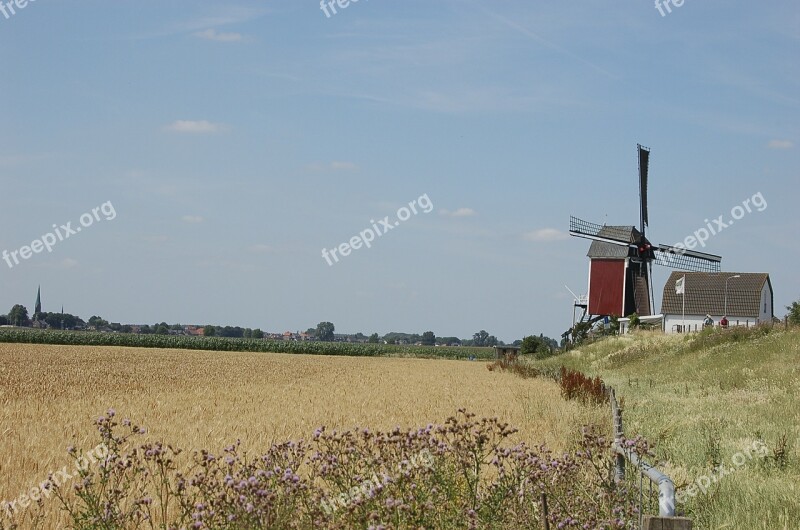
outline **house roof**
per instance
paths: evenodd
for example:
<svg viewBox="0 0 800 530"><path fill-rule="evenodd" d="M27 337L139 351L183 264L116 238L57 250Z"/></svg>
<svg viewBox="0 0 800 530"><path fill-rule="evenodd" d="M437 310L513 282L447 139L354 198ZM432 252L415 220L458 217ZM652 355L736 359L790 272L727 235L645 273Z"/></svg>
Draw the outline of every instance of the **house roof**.
<svg viewBox="0 0 800 530"><path fill-rule="evenodd" d="M593 241L587 254L588 258L611 258L618 259L627 258L629 254L629 248L624 246L598 241ZM597 234L597 236L607 238L625 241L632 243L637 243L642 234L633 226L614 226L604 225Z"/></svg>
<svg viewBox="0 0 800 530"><path fill-rule="evenodd" d="M685 313L693 315L725 315L725 285L727 281L727 314L742 317L758 318L761 312L761 293L766 282L771 295L769 301L773 301L771 281L768 273L746 273L726 272L716 273L675 271L671 274L664 287L661 314L682 314L684 295L675 293L675 283L685 275ZM737 275L741 277L728 279Z"/></svg>

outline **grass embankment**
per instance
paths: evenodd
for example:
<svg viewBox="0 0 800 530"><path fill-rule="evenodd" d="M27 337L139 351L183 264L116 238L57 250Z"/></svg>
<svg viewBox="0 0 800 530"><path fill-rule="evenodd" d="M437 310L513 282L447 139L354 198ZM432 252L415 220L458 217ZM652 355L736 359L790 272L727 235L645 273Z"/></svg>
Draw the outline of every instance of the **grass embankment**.
<svg viewBox="0 0 800 530"><path fill-rule="evenodd" d="M800 462L797 439L800 429L800 330L781 331L777 329L767 334L761 330L702 333L685 337L643 332L619 338L608 338L566 354L534 363L537 367L551 369L562 365L598 376L616 388L625 401L625 434L641 434L657 445L657 458L681 490L688 491L688 486L711 480L706 493L695 489L695 496L685 494L686 502L678 507L693 518L697 529L735 528L740 529L800 529ZM750 449L760 442L765 443L767 456L761 457ZM712 471L721 464L728 472L722 475ZM754 458L745 456L749 449Z"/></svg>

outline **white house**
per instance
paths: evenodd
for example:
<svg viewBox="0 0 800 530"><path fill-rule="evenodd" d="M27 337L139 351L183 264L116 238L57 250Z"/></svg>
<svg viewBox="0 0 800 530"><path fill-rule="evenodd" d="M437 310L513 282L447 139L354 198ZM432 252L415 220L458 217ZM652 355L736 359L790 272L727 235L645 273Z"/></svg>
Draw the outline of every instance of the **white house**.
<svg viewBox="0 0 800 530"><path fill-rule="evenodd" d="M673 333L702 330L705 315L710 315L717 326L724 315L728 317L729 326L751 326L773 320L774 309L773 291L769 275L765 273L745 273L725 272L717 273L695 272L675 272L671 274L664 287L661 312L664 317L664 332Z"/></svg>

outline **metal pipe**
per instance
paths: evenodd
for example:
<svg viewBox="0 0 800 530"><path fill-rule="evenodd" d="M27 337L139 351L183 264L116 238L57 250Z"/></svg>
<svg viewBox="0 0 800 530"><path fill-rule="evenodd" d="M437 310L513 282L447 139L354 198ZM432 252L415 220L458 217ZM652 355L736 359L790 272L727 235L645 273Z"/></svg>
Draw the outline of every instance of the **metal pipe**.
<svg viewBox="0 0 800 530"><path fill-rule="evenodd" d="M739 278L742 276L740 275L735 275L727 278L725 282L725 286L724 307L724 317L727 318L727 300L728 286L728 282L730 279Z"/></svg>
<svg viewBox="0 0 800 530"><path fill-rule="evenodd" d="M641 459L633 450L624 448L621 443L624 436L622 420L622 411L619 407L613 387L608 387L606 391L608 395L612 410L614 441L611 449L616 453L615 478L617 482L624 480L624 468L626 459L639 469L650 481L658 486L659 494L659 516L664 517L674 517L676 504L675 497L675 486L671 479L657 469Z"/></svg>
<svg viewBox="0 0 800 530"><path fill-rule="evenodd" d="M662 517L674 517L675 513L675 489L674 484L670 478L646 462L640 459L634 451L627 450L615 442L613 448L616 453L626 458L635 466L639 467L642 471L652 482L658 486L659 492L659 515Z"/></svg>

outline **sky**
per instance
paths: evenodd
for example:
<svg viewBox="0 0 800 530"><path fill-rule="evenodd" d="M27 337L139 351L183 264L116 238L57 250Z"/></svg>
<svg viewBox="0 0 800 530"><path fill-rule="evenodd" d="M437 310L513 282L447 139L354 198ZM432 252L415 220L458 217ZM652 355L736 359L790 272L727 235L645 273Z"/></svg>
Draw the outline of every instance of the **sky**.
<svg viewBox="0 0 800 530"><path fill-rule="evenodd" d="M532 334L559 337L572 323L572 294L587 293L589 241L568 236L570 214L601 224L638 224L637 143L650 147L650 240L673 245L759 193L763 203L709 239L701 250L722 256L723 271L771 273L777 314L800 295L797 202L800 192L800 4L786 0L766 2L685 0L681 6L648 2L568 1L370 0L322 6L315 0L246 2L175 1L24 0L12 10L2 1L0 32L0 251L18 254L0 262L0 312L20 302L32 310L39 284L44 309L121 322L236 325L278 332L302 330L330 320L341 333L402 331L468 338L483 329L507 342ZM657 308L670 269L653 267Z"/></svg>

